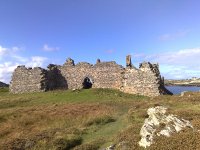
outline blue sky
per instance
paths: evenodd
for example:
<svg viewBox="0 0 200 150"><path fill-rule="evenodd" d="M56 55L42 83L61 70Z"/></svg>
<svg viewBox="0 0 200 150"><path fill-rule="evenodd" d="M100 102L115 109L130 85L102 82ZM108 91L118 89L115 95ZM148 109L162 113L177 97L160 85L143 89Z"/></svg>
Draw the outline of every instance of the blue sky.
<svg viewBox="0 0 200 150"><path fill-rule="evenodd" d="M160 64L161 74L167 78L189 78L195 76L200 77L200 49L200 1L196 0L0 0L0 80L8 83L12 72L17 65L24 64L31 67L40 66L45 67L49 63L63 64L68 56L72 58L76 61L74 62L85 61L95 64L97 57L104 61L114 60L118 63L124 65L126 55L131 54L133 63L137 66L140 62L149 61Z"/></svg>

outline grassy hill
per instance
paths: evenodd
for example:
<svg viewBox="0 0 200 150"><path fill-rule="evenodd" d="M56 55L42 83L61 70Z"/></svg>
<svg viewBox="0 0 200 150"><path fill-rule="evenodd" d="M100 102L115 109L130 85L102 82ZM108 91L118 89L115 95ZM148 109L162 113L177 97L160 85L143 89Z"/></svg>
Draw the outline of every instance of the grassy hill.
<svg viewBox="0 0 200 150"><path fill-rule="evenodd" d="M138 142L140 139L139 132L145 118L147 117L146 110L150 107L161 105L167 106L170 112L183 118L191 121L196 131L186 130L169 138L163 137L156 138L156 143L152 145L149 149L155 150L156 149L180 149L184 150L193 149L198 149L200 146L200 93L186 93L184 97L176 96L161 96L153 98L122 93L116 90L104 89L94 89L75 91L56 91L41 93L17 94L10 94L6 88L0 90L0 149L9 150L7 149L20 150L26 149L37 150L66 150L70 149L79 150L92 150L101 149L113 144L125 143L126 149L132 149L136 150L143 149L138 146Z"/></svg>

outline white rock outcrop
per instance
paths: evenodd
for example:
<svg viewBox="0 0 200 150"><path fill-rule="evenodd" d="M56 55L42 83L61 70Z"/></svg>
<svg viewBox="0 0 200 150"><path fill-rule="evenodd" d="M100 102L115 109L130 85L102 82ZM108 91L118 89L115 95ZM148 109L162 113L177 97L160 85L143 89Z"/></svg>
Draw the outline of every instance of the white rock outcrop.
<svg viewBox="0 0 200 150"><path fill-rule="evenodd" d="M161 135L169 137L172 133L175 133L180 131L184 128L188 127L193 128L192 124L188 121L183 119L178 119L176 115L171 115L173 114L167 115L166 116L166 112L167 108L162 106L156 106L158 107L150 108L146 111L149 116L145 121L140 131L141 139L139 142L139 145L146 148L147 147L151 145L155 136L159 136Z"/></svg>

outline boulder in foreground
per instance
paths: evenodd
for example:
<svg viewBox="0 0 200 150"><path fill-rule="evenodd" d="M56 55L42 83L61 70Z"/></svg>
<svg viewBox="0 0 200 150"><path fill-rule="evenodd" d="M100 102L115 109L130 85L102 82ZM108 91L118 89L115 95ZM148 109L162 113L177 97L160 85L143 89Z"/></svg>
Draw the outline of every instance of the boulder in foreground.
<svg viewBox="0 0 200 150"><path fill-rule="evenodd" d="M151 145L154 141L155 136L159 136L162 135L168 137L169 137L174 133L176 133L182 130L187 127L192 128L193 128L192 124L188 121L184 119L181 119L177 118L177 116L171 114L167 115L166 112L167 108L162 106L158 106L156 107L150 108L146 111L149 116L145 121L140 131L141 139L139 142L139 145L146 148L147 147Z"/></svg>

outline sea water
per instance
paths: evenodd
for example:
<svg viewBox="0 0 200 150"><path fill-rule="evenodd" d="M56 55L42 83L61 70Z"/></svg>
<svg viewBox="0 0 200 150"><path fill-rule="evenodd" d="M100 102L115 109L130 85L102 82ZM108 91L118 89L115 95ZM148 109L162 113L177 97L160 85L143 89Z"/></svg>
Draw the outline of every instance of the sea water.
<svg viewBox="0 0 200 150"><path fill-rule="evenodd" d="M165 86L166 88L174 94L179 94L184 91L191 91L195 92L200 91L200 87L194 86Z"/></svg>

